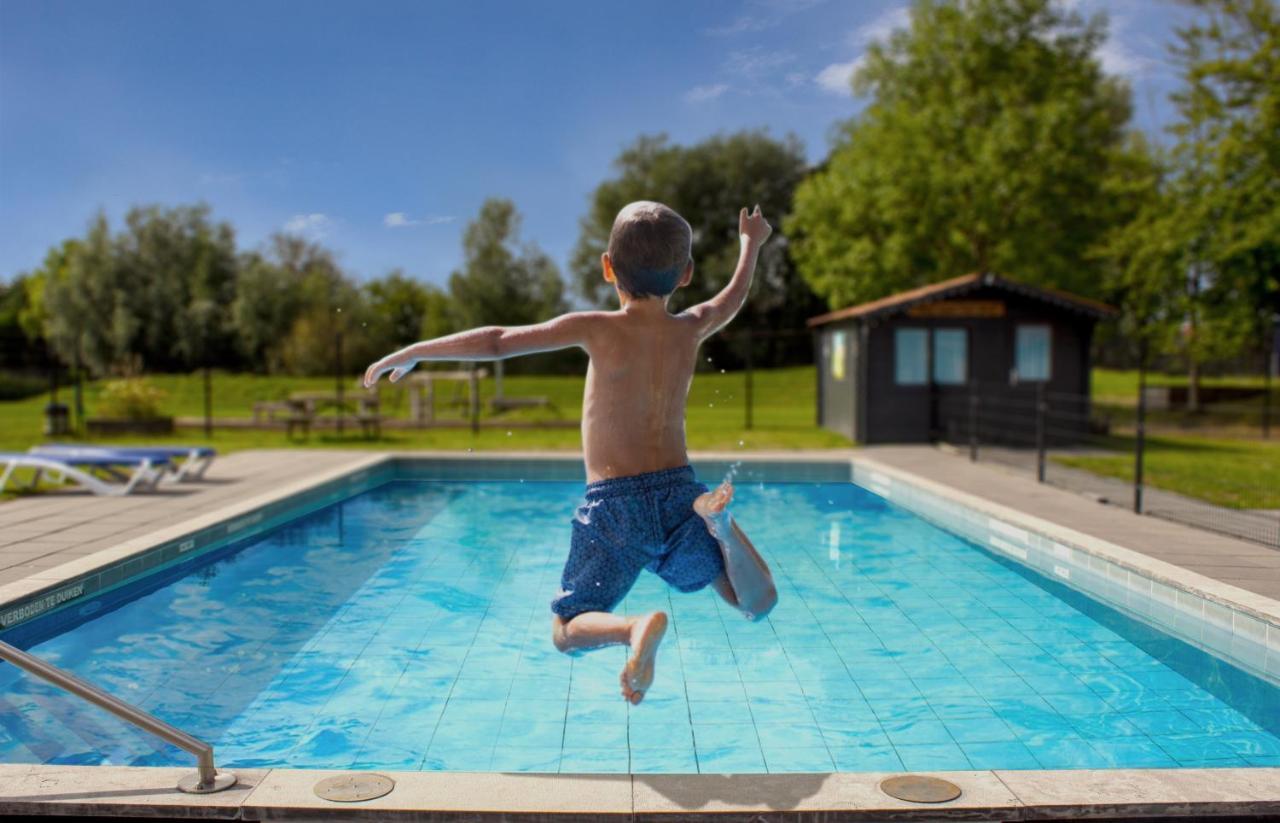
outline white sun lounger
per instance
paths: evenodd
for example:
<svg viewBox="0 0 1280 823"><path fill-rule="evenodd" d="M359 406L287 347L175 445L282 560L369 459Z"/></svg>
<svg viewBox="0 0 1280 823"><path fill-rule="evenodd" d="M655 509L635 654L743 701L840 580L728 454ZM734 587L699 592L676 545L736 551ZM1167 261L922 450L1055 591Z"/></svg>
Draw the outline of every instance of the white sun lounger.
<svg viewBox="0 0 1280 823"><path fill-rule="evenodd" d="M175 482L201 479L217 455L216 450L210 447L196 446L152 447L139 447L127 446L113 447L72 444L52 444L32 447L28 453L74 460L78 456L104 457L115 456L161 459L168 461Z"/></svg>
<svg viewBox="0 0 1280 823"><path fill-rule="evenodd" d="M4 463L4 470L0 477L0 492L6 488L15 470L21 468L33 468L33 476L27 488L33 488L45 472L56 482L69 482L77 484L97 495L120 496L129 494L136 489L153 489L170 465L170 461L164 457L154 458L128 455L59 457L26 453L0 452L0 463ZM120 482L105 480L91 473L95 469L105 472Z"/></svg>

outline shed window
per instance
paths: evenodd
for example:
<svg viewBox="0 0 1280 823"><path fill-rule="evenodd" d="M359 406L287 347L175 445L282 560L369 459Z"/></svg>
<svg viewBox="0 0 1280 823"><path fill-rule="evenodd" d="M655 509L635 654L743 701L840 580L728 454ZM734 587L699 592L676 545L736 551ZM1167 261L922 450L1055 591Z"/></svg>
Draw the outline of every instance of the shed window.
<svg viewBox="0 0 1280 823"><path fill-rule="evenodd" d="M923 329L900 328L895 330L895 382L900 385L924 385L928 379L927 348L927 331Z"/></svg>
<svg viewBox="0 0 1280 823"><path fill-rule="evenodd" d="M1049 325L1019 325L1016 329L1015 366L1018 381L1048 381L1051 376L1051 331Z"/></svg>
<svg viewBox="0 0 1280 823"><path fill-rule="evenodd" d="M933 333L933 379L936 384L951 385L964 384L967 380L967 332L963 329L936 329Z"/></svg>

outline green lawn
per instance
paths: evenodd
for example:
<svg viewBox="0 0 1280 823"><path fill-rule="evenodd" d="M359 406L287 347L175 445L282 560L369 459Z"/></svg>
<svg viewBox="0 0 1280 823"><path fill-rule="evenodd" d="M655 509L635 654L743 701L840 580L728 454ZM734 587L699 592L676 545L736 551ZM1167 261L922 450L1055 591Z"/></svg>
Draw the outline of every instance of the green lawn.
<svg viewBox="0 0 1280 823"><path fill-rule="evenodd" d="M1139 374L1137 370L1121 370L1094 368L1091 375L1091 387L1092 397L1096 402L1121 405L1136 405ZM1235 387L1264 388L1264 378L1260 375L1237 375L1216 377L1202 377L1201 385L1207 387L1224 386ZM1150 386L1188 386L1187 375L1149 372L1146 383Z"/></svg>
<svg viewBox="0 0 1280 823"><path fill-rule="evenodd" d="M709 372L695 377L689 400L687 426L689 445L695 449L732 449L849 447L849 440L816 427L814 372L812 366L754 372L754 428L745 430L742 374ZM513 426L510 432L485 428L473 435L469 429L385 429L382 438L368 441L350 432L341 439L331 432L314 432L307 441L289 441L283 432L217 428L210 443L222 450L292 446L300 447L487 449L551 448L576 449L581 444L578 428L532 429ZM214 374L214 417L249 418L254 401L282 399L295 390L334 390L334 379ZM542 420L579 420L584 376L508 376L504 382L507 396L546 396L555 404L552 410L527 410L499 415L489 414L486 403L481 421L526 423ZM49 397L45 394L18 401L0 402L0 450L22 450L44 441L42 411ZM197 375L157 375L149 380L168 394L162 411L177 416L197 417L203 414L202 382ZM384 381L381 396L385 416L408 418L407 391ZM437 415L462 420L464 408L448 408L455 395L447 386L437 390ZM102 383L89 383L85 389L85 411L92 417ZM179 430L172 441L206 442L199 429ZM493 395L493 380L482 381L482 401ZM71 391L62 390L59 400L71 404ZM346 390L356 394L355 382L348 382ZM135 442L136 438L109 441L115 443Z"/></svg>
<svg viewBox="0 0 1280 823"><path fill-rule="evenodd" d="M1280 508L1280 438L1274 441L1213 439L1181 436L1173 437L1160 435L1146 438L1143 482L1151 486L1197 498L1228 508ZM1065 465L1132 482L1134 465L1134 443L1131 437L1113 437L1108 439L1117 451L1115 456L1054 457L1055 461Z"/></svg>

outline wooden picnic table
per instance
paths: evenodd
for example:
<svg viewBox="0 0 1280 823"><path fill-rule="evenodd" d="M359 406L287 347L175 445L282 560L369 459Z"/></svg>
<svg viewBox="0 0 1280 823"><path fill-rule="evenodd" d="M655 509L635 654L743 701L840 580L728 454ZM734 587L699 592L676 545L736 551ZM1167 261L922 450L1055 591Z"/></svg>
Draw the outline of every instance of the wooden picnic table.
<svg viewBox="0 0 1280 823"><path fill-rule="evenodd" d="M381 417L379 412L380 402L377 392L365 392L359 389L350 394L344 392L340 398L336 391L298 391L291 393L283 403L289 413L286 419L286 430L290 437L298 427L308 436L312 422L325 411L332 410L339 419L344 418L348 413L352 414L366 436L380 434Z"/></svg>
<svg viewBox="0 0 1280 823"><path fill-rule="evenodd" d="M410 403L410 416L416 425L432 424L435 420L435 386L437 382L463 382L467 384L468 394L468 417L474 420L478 416L479 393L479 381L489 376L486 368L444 371L420 370L413 373L403 381L409 393Z"/></svg>

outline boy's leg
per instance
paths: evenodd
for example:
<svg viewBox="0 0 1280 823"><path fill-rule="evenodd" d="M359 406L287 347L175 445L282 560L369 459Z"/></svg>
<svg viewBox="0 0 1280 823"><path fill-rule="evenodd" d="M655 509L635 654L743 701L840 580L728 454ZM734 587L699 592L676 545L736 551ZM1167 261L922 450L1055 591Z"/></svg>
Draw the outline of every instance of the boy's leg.
<svg viewBox="0 0 1280 823"><path fill-rule="evenodd" d="M777 594L768 566L726 509L733 495L733 486L727 481L714 490L698 497L693 504L695 512L703 518L711 534L720 545L725 565L725 579L717 582L716 588L725 599L753 620L763 619L777 603Z"/></svg>
<svg viewBox="0 0 1280 823"><path fill-rule="evenodd" d="M606 612L590 611L578 614L567 621L557 615L553 615L553 641L557 649L564 652L581 649L588 649L617 644L628 644L633 651L619 676L623 697L633 704L638 704L652 683L656 653L667 628L668 617L662 610L635 617L625 617Z"/></svg>

